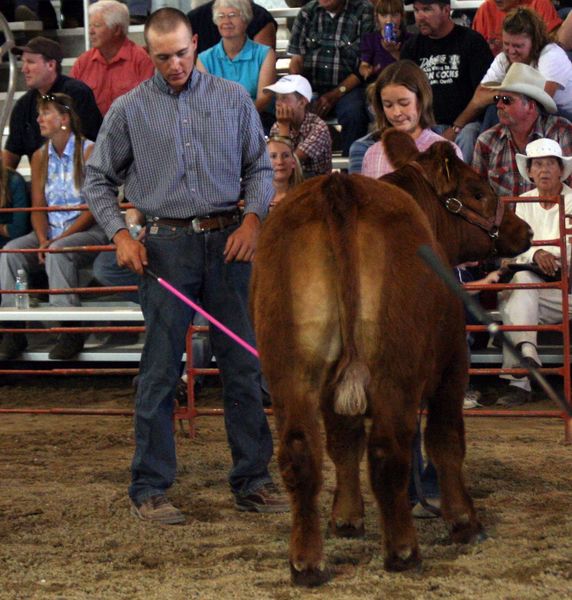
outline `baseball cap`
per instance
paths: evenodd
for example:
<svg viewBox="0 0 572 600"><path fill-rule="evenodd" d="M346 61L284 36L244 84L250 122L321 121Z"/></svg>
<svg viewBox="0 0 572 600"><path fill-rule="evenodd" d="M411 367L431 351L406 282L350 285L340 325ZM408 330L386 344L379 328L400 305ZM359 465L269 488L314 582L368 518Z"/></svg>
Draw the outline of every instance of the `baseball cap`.
<svg viewBox="0 0 572 600"><path fill-rule="evenodd" d="M280 94L285 94L297 92L306 98L310 103L312 100L312 88L308 80L303 76L296 74L290 74L283 77L274 84L266 87L263 90Z"/></svg>
<svg viewBox="0 0 572 600"><path fill-rule="evenodd" d="M63 52L59 43L43 36L39 36L32 39L24 46L16 46L11 50L14 55L20 56L25 52L43 55L46 60L55 60L60 63L63 59Z"/></svg>

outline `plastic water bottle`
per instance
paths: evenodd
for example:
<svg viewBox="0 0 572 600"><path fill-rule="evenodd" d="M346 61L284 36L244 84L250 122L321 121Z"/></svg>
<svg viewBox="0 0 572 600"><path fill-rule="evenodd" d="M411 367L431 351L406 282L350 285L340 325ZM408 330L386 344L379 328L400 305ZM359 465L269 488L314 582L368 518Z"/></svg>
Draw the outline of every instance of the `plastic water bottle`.
<svg viewBox="0 0 572 600"><path fill-rule="evenodd" d="M18 269L17 274L15 285L16 291L24 291L28 290L28 285L27 274L24 269ZM29 309L29 296L26 292L25 294L16 294L16 308L18 309L25 310Z"/></svg>

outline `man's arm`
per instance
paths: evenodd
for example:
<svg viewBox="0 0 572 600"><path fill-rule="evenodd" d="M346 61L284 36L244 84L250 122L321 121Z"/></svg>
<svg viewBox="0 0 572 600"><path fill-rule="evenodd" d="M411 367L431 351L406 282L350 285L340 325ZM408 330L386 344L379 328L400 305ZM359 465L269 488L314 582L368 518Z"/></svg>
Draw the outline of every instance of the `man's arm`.
<svg viewBox="0 0 572 600"><path fill-rule="evenodd" d="M15 170L20 162L21 156L15 154L7 150L2 150L2 158L4 166L11 169Z"/></svg>
<svg viewBox="0 0 572 600"><path fill-rule="evenodd" d="M274 49L276 48L276 27L273 22L268 22L253 38L253 40L258 43L268 46Z"/></svg>
<svg viewBox="0 0 572 600"><path fill-rule="evenodd" d="M289 65L289 74L303 74L303 55L292 55Z"/></svg>

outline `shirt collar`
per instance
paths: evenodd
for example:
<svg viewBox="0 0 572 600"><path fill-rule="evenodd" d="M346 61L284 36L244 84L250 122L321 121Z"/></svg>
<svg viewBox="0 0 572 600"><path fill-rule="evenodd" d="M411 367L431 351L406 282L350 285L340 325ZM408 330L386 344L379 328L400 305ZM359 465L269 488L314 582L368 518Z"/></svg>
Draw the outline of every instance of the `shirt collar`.
<svg viewBox="0 0 572 600"><path fill-rule="evenodd" d="M226 60L231 62L248 61L253 59L253 42L247 37L245 42L239 53L232 59L227 56L225 52L222 39L218 42L214 48L214 53L216 58L220 60Z"/></svg>
<svg viewBox="0 0 572 600"><path fill-rule="evenodd" d="M124 42L118 51L109 62L105 59L99 49L94 49L94 51L91 60L97 62L107 65L121 61L127 61L130 59L131 49L130 47L131 43L129 38L125 38Z"/></svg>
<svg viewBox="0 0 572 600"><path fill-rule="evenodd" d="M177 95L173 90L168 84L160 73L156 70L154 75L152 79L154 84L158 87L160 91L169 95ZM192 72L185 85L184 90L185 91L192 89L200 78L200 74L196 68L193 68Z"/></svg>
<svg viewBox="0 0 572 600"><path fill-rule="evenodd" d="M68 159L73 157L75 145L75 136L72 132L67 142L61 157L57 153L53 147L53 143L51 141L49 142L48 151L50 157L55 157L59 160L66 158Z"/></svg>

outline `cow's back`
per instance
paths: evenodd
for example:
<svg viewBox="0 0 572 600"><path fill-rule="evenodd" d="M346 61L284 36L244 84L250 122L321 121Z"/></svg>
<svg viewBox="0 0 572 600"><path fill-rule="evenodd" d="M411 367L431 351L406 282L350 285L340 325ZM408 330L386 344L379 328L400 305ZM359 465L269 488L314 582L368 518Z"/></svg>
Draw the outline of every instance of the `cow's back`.
<svg viewBox="0 0 572 600"><path fill-rule="evenodd" d="M431 357L435 355L440 336L417 335L429 327L435 332L435 319L448 312L442 310L451 300L442 286L416 255L419 244L435 245L426 217L410 196L392 185L359 176L334 175L312 179L298 188L271 213L261 232L254 268L252 295L252 305L257 341L264 371L272 387L274 381L288 379L292 386L312 384L317 390L336 379L342 365L348 362L348 347L354 345L359 359L371 373L388 375L404 380L429 376ZM355 320L350 330L343 325L355 308ZM447 329L446 316L441 329Z"/></svg>

